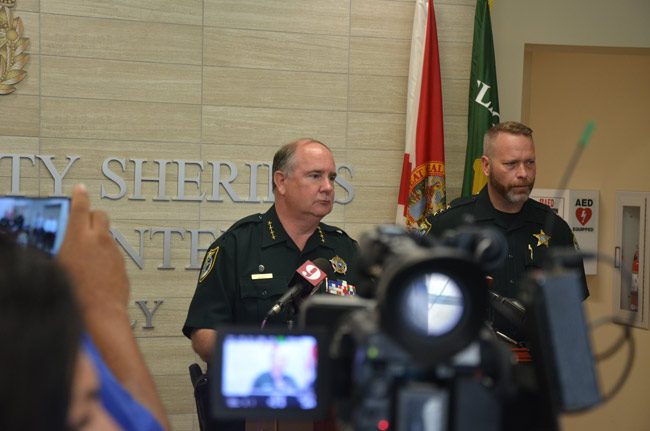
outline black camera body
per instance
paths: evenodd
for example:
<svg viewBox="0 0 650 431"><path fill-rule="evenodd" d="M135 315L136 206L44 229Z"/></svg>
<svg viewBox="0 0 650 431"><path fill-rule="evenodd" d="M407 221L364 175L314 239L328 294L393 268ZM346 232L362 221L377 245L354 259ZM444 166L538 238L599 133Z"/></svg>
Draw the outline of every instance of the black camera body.
<svg viewBox="0 0 650 431"><path fill-rule="evenodd" d="M435 243L395 226L384 226L363 236L360 243L359 263L371 282L360 293L370 297L365 308L356 309L333 323L320 317L330 301L321 296L309 297L301 307L300 325L305 328L322 326L330 322L333 335L330 356L343 376L338 379L338 391L333 391L336 414L342 429L364 430L371 429L447 429L500 430L501 426L498 398L507 396L508 369L497 365L508 360L508 350L494 339L484 325L488 304L486 268L480 261L489 252L493 265L495 243L491 232L485 233L473 230L454 240L450 237ZM467 420L467 416L453 413L471 404L477 422ZM344 310L351 301L344 298L337 303Z"/></svg>
<svg viewBox="0 0 650 431"><path fill-rule="evenodd" d="M489 335L485 330L457 353L435 364L428 365L415 360L412 354L392 337L380 329L377 309L352 311L343 321L332 342L330 355L339 375L333 397L340 429L360 430L377 429L391 429L402 430L423 429L496 431L500 429L500 414L496 395L501 389L493 387L498 370L487 370L488 362L496 363L488 356L501 354L505 360L506 350L494 351L489 341ZM453 413L472 403L473 418L482 420L467 422L466 417ZM315 297L306 304L306 309L319 307L319 298ZM477 372L483 373L479 379L474 379Z"/></svg>
<svg viewBox="0 0 650 431"><path fill-rule="evenodd" d="M361 237L358 267L365 273L366 282L356 288L360 297L336 297L317 295L308 298L300 305L299 332L323 331L328 335L318 341L318 360L326 362L316 374L314 384L322 395L317 401L324 404L313 411L282 409L263 400L253 408L238 411L240 417L318 418L335 407L339 429L361 431L372 430L429 430L480 431L557 429L558 412L586 409L600 401L581 301L577 275L567 270L532 273L523 282L521 304L530 311L524 319L535 361L526 365L516 365L509 347L486 326L486 316L491 303L486 275L506 254L505 240L496 231L467 228L434 240L414 234L396 226L382 226ZM221 387L215 387L215 417L231 417ZM224 344L218 340L216 350L217 372L222 371L219 360L224 355ZM558 333L559 327L572 324L572 330ZM217 327L221 340L226 333Z"/></svg>

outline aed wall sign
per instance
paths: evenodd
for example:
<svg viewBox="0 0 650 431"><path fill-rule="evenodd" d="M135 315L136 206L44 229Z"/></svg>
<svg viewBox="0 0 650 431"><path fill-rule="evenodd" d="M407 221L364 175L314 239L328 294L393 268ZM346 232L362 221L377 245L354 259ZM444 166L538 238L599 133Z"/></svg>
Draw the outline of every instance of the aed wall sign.
<svg viewBox="0 0 650 431"><path fill-rule="evenodd" d="M583 190L533 189L532 198L551 207L555 212L567 222L573 233L581 250L594 253L598 253L598 229L599 195L598 190ZM593 259L584 261L585 273L589 275L597 275L597 262Z"/></svg>

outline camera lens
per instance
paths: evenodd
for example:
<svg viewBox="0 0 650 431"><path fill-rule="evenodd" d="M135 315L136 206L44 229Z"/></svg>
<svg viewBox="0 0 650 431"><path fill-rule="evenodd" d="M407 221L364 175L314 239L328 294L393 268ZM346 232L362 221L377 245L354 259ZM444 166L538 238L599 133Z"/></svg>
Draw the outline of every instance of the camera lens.
<svg viewBox="0 0 650 431"><path fill-rule="evenodd" d="M464 307L464 301L462 292L456 281L445 274L439 273L424 273L416 276L405 285L404 304L400 304L400 310L404 313L405 321L412 325L414 329L429 336L440 336L452 331L459 323L463 315Z"/></svg>

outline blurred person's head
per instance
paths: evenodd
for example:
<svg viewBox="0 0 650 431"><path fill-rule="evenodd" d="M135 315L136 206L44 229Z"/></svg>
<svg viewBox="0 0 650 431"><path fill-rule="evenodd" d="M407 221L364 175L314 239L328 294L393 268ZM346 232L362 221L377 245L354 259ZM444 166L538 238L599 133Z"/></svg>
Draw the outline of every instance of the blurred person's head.
<svg viewBox="0 0 650 431"><path fill-rule="evenodd" d="M78 353L70 396L70 401L67 418L66 431L109 431L118 430L119 428L113 419L104 408L101 402L100 391L100 384L97 372L89 354L82 349Z"/></svg>
<svg viewBox="0 0 650 431"><path fill-rule="evenodd" d="M88 412L88 407L78 405L79 393L86 392L90 386L87 382L96 373L93 368L89 375L78 367L89 365L79 358L84 354L80 348L82 321L79 309L66 274L54 261L43 253L34 249L22 247L0 238L0 343L3 351L0 355L0 429L4 431L19 430L56 430L85 429L79 425L96 423L96 413ZM85 417L84 421L71 422L73 411L78 412L75 417Z"/></svg>

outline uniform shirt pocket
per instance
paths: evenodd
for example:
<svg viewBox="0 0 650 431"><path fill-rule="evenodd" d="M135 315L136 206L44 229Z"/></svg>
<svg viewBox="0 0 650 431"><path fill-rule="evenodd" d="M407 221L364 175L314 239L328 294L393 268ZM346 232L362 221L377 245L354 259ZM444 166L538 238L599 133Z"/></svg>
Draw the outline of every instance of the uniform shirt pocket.
<svg viewBox="0 0 650 431"><path fill-rule="evenodd" d="M287 291L287 285L284 276L276 276L274 273L274 279L261 279L253 280L250 275L240 278L240 292L241 322L260 323L281 295Z"/></svg>
<svg viewBox="0 0 650 431"><path fill-rule="evenodd" d="M538 269L543 267L544 261L546 257L546 247L539 247L534 244L529 243L525 252L525 265L526 269Z"/></svg>
<svg viewBox="0 0 650 431"><path fill-rule="evenodd" d="M250 299L267 299L281 296L287 289L287 286L282 279L272 278L274 279L264 279L254 280L250 276L241 278L240 283L241 289L240 294L241 300Z"/></svg>

